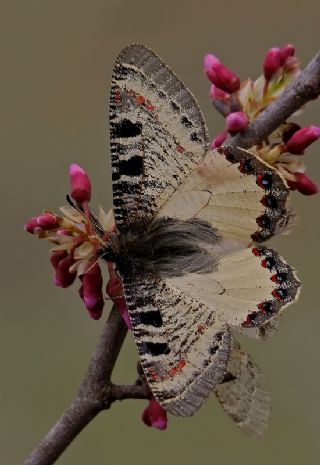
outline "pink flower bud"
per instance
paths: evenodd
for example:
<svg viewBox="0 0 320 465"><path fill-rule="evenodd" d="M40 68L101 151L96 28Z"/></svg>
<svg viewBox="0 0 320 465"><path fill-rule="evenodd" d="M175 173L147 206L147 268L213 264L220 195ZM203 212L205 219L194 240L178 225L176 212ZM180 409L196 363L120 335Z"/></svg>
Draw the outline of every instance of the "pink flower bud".
<svg viewBox="0 0 320 465"><path fill-rule="evenodd" d="M90 201L91 195L91 183L88 176L84 170L79 166L75 164L71 164L69 169L69 173L71 185L71 195L73 199L77 202L81 204L81 203Z"/></svg>
<svg viewBox="0 0 320 465"><path fill-rule="evenodd" d="M280 48L271 48L267 53L264 60L263 67L264 76L267 81L269 81L273 75L273 74L277 72L282 65L282 59L281 52Z"/></svg>
<svg viewBox="0 0 320 465"><path fill-rule="evenodd" d="M249 120L247 114L244 112L240 111L238 112L234 112L229 114L226 118L226 127L227 131L231 132L235 132L242 131L248 126Z"/></svg>
<svg viewBox="0 0 320 465"><path fill-rule="evenodd" d="M93 319L100 319L104 305L104 300L102 290L103 280L101 270L99 265L97 262L93 265L91 265L83 276L82 281L82 291L80 287L79 293L82 297L86 307L90 314Z"/></svg>
<svg viewBox="0 0 320 465"><path fill-rule="evenodd" d="M113 269L111 262L108 262L109 275L110 277L106 289L107 293L117 307L128 329L132 329L132 327L129 315L124 296L122 284L121 279L117 275Z"/></svg>
<svg viewBox="0 0 320 465"><path fill-rule="evenodd" d="M145 409L142 414L142 420L146 425L150 427L154 427L160 430L165 430L167 427L167 414L165 410L161 406L154 398L151 398L148 405Z"/></svg>
<svg viewBox="0 0 320 465"><path fill-rule="evenodd" d="M286 144L288 141L293 135L295 133L300 129L301 129L301 126L295 123L289 123L287 128L285 130L282 135L282 141Z"/></svg>
<svg viewBox="0 0 320 465"><path fill-rule="evenodd" d="M296 182L288 181L289 186L293 189L296 189L301 193L305 195L314 195L318 193L319 192L319 188L318 187L308 176L303 173L295 172L294 174L296 178Z"/></svg>
<svg viewBox="0 0 320 465"><path fill-rule="evenodd" d="M55 267L54 263L57 263L55 270L56 272L54 278L54 283L58 286L64 288L69 287L74 281L76 277L76 273L71 273L69 270L72 265L73 265L74 261L73 257L69 255L65 256L67 257L59 259L56 255L52 262L52 256L51 258L51 262Z"/></svg>
<svg viewBox="0 0 320 465"><path fill-rule="evenodd" d="M203 64L205 72L206 72L212 68L213 64L217 63L218 62L219 64L219 59L215 56L212 54L206 54L204 58Z"/></svg>
<svg viewBox="0 0 320 465"><path fill-rule="evenodd" d="M230 94L220 89L216 86L213 83L210 88L209 96L211 100L218 100L230 102Z"/></svg>
<svg viewBox="0 0 320 465"><path fill-rule="evenodd" d="M320 127L312 126L308 126L296 131L293 135L287 142L286 148L289 153L300 155L304 153L305 148L306 148L313 142L317 140L320 136Z"/></svg>
<svg viewBox="0 0 320 465"><path fill-rule="evenodd" d="M51 255L50 259L51 263L55 269L58 267L60 261L66 257L68 256L68 255L67 251L63 250L58 250L60 251L54 251Z"/></svg>
<svg viewBox="0 0 320 465"><path fill-rule="evenodd" d="M212 61L207 60L212 66L206 68L206 73L210 81L216 86L226 92L231 93L238 91L240 87L240 78L230 70L226 67L217 59Z"/></svg>
<svg viewBox="0 0 320 465"><path fill-rule="evenodd" d="M211 150L212 149L215 149L221 146L227 137L227 131L224 131L220 133L215 137L210 145Z"/></svg>
<svg viewBox="0 0 320 465"><path fill-rule="evenodd" d="M37 221L37 217L33 217L26 222L24 226L24 230L32 234L37 234L41 232L41 228L39 226Z"/></svg>
<svg viewBox="0 0 320 465"><path fill-rule="evenodd" d="M58 227L57 217L54 215L50 213L46 213L42 215L41 214L38 218L37 216L37 222L39 227L44 230L49 230L54 229Z"/></svg>
<svg viewBox="0 0 320 465"><path fill-rule="evenodd" d="M285 65L284 64L288 58L294 56L295 50L294 46L291 44L287 44L287 45L283 47L280 49L280 53L281 65Z"/></svg>

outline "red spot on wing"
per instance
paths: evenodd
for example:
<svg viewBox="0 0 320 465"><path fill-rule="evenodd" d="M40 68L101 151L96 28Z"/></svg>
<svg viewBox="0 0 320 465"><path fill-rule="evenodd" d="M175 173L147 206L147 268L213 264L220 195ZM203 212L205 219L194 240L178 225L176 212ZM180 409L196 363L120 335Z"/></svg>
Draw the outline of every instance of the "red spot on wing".
<svg viewBox="0 0 320 465"><path fill-rule="evenodd" d="M255 256L259 256L261 255L261 251L257 248L256 247L252 248L252 252Z"/></svg>
<svg viewBox="0 0 320 465"><path fill-rule="evenodd" d="M115 94L114 95L115 103L117 103L117 104L121 102L121 94L120 90L116 90Z"/></svg>
<svg viewBox="0 0 320 465"><path fill-rule="evenodd" d="M139 105L143 105L145 102L145 98L143 96L139 95L137 95L136 98L136 103Z"/></svg>
<svg viewBox="0 0 320 465"><path fill-rule="evenodd" d="M157 382L159 379L159 378L155 370L154 369L150 369L152 370L149 370L148 374L149 376L151 381L153 382Z"/></svg>
<svg viewBox="0 0 320 465"><path fill-rule="evenodd" d="M163 377L163 380L168 379L170 376L171 378L173 377L180 373L184 368L186 365L186 360L180 360L177 365L177 366L171 368L167 374L167 375Z"/></svg>
<svg viewBox="0 0 320 465"><path fill-rule="evenodd" d="M181 145L177 145L176 147L176 151L179 153L181 153L185 152L184 146L183 148Z"/></svg>
<svg viewBox="0 0 320 465"><path fill-rule="evenodd" d="M200 324L197 326L197 330L196 333L199 334L203 334L205 330L206 326L204 324Z"/></svg>
<svg viewBox="0 0 320 465"><path fill-rule="evenodd" d="M278 300L283 300L283 296L275 289L272 291L272 295Z"/></svg>

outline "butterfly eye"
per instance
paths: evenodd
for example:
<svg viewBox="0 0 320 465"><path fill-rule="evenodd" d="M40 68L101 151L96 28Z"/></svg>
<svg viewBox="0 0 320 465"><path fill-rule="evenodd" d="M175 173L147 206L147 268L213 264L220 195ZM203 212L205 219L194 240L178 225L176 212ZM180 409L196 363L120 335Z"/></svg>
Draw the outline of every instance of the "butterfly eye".
<svg viewBox="0 0 320 465"><path fill-rule="evenodd" d="M262 175L258 175L257 178L256 183L261 187L265 189L270 189L272 185L272 175L268 173L266 173Z"/></svg>

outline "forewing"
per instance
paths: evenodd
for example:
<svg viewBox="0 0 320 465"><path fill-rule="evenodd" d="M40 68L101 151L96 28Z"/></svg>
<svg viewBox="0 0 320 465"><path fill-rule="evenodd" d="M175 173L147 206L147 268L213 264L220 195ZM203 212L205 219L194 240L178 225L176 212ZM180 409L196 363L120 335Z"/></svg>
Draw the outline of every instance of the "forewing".
<svg viewBox="0 0 320 465"><path fill-rule="evenodd" d="M163 280L147 277L140 279L123 279L125 297L143 369L149 385L154 396L167 411L175 415L184 416L192 415L204 402L217 384L222 381L225 375L230 352L230 342L231 334L226 325L220 325L216 320L215 311Z"/></svg>
<svg viewBox="0 0 320 465"><path fill-rule="evenodd" d="M222 383L218 384L215 388L215 392L224 410L236 423L244 432L253 436L262 436L266 430L270 413L271 403L269 395L265 386L265 382L263 374L260 369L247 353L242 350L238 342L234 340L233 348L227 368L227 373Z"/></svg>
<svg viewBox="0 0 320 465"><path fill-rule="evenodd" d="M264 162L251 152L235 147L227 147L212 151L208 151L204 159L192 172L177 189L166 203L162 207L158 213L157 217L166 216L186 219L196 217L207 221L219 232L222 237L238 240L247 244L251 242L262 242L285 229L290 218L287 202L289 191L286 181L277 170Z"/></svg>
<svg viewBox="0 0 320 465"><path fill-rule="evenodd" d="M111 143L114 210L116 223L119 230L123 230L132 223L149 220L156 214L163 203L168 199L194 167L203 159L208 138L205 122L194 98L172 71L150 50L140 45L130 45L121 52L116 61L113 73L110 102L110 139Z"/></svg>

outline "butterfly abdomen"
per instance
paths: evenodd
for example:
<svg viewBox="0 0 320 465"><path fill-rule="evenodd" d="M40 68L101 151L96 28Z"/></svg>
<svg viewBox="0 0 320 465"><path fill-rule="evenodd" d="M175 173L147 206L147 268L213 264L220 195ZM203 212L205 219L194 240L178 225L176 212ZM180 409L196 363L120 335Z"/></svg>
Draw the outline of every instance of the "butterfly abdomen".
<svg viewBox="0 0 320 465"><path fill-rule="evenodd" d="M141 274L151 274L157 276L175 277L194 272L199 273L211 272L217 264L217 258L212 250L221 240L216 231L206 222L196 218L185 221L172 218L162 217L148 224L139 223L132 226L125 231L112 238L108 247L110 252L106 252L105 258L110 259L115 262L120 274L126 273Z"/></svg>

